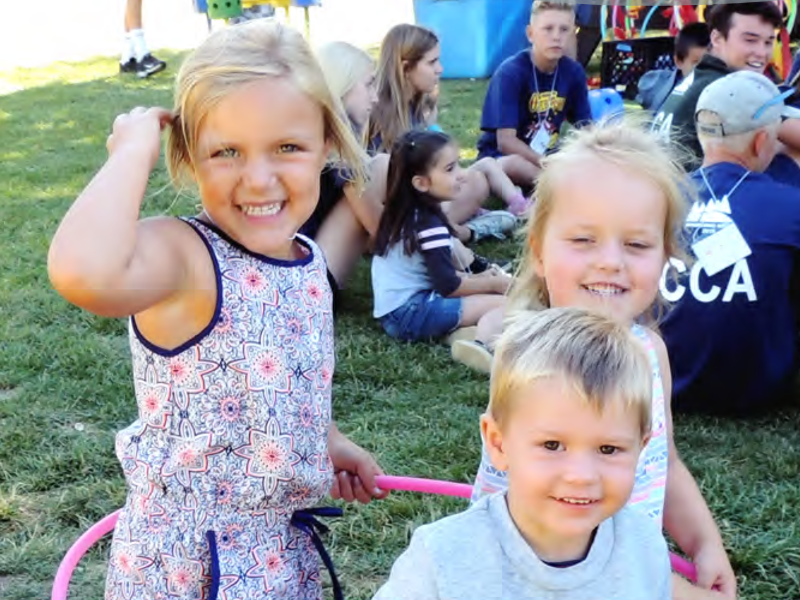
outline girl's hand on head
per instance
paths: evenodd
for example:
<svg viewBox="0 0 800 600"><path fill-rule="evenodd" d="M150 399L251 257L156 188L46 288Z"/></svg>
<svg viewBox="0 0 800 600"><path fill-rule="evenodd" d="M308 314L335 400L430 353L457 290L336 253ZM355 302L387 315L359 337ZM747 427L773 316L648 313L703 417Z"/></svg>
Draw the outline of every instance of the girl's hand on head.
<svg viewBox="0 0 800 600"><path fill-rule="evenodd" d="M106 144L109 156L124 152L132 152L142 160L147 161L151 170L158 161L161 149L161 133L166 126L172 122L174 117L172 112L166 109L158 107L145 108L136 106L132 111L118 115L115 119L112 126L112 133L108 136Z"/></svg>

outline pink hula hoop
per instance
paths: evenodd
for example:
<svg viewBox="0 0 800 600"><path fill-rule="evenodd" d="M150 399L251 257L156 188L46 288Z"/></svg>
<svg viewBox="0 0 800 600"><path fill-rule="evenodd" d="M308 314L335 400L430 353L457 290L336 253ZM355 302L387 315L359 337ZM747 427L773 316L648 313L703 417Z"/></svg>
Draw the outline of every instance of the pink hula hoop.
<svg viewBox="0 0 800 600"><path fill-rule="evenodd" d="M92 545L104 536L114 530L120 511L118 510L100 520L83 533L67 552L60 564L56 574L52 591L51 600L67 600L69 583L74 570L82 557Z"/></svg>
<svg viewBox="0 0 800 600"><path fill-rule="evenodd" d="M73 573L80 560L92 545L107 534L114 530L121 510L117 510L96 523L80 536L67 552L60 564L55 577L51 596L51 600L67 600L69 583ZM376 485L384 490L407 491L469 499L472 493L472 486L465 484L431 479L385 475L376 477ZM696 568L691 562L680 556L670 552L670 561L673 571L692 581L696 581Z"/></svg>
<svg viewBox="0 0 800 600"><path fill-rule="evenodd" d="M411 477L393 476L377 476L375 484L383 490L408 491L465 498L470 498L472 493L471 485L444 481ZM696 568L689 560L670 552L670 563L673 571L693 582L696 582Z"/></svg>

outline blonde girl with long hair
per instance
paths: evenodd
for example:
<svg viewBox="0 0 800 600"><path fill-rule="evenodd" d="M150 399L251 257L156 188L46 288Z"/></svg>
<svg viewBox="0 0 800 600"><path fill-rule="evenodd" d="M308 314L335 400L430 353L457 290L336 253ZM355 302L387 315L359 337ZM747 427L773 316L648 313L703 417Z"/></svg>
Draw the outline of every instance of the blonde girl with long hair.
<svg viewBox="0 0 800 600"><path fill-rule="evenodd" d="M312 527L317 504L327 496L365 502L382 495L373 478L382 472L371 455L339 432L332 418L331 387L334 368L332 300L320 247L298 231L318 203L320 174L331 149L351 166L356 187L365 179L358 144L349 125L343 121L315 58L300 33L275 23L254 21L215 31L186 59L177 78L174 110L137 108L116 118L107 143L109 158L65 215L51 243L48 267L52 284L68 301L98 315L128 318L138 418L116 436L116 449L128 486L128 496L114 531L105 600L147 600L170 597L216 598L221 589L226 597L321 599L322 588ZM148 179L159 158L161 132L168 129L166 160L172 177L180 185L197 185L201 212L190 218L159 217L139 219Z"/></svg>

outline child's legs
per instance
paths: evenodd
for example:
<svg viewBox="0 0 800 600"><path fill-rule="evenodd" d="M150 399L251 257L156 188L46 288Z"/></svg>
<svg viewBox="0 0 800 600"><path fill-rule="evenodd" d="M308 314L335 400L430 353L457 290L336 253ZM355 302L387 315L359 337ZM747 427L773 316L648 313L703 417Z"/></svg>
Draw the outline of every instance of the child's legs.
<svg viewBox="0 0 800 600"><path fill-rule="evenodd" d="M392 337L407 341L423 341L443 337L458 327L462 316L463 308L463 302L461 298L446 298L433 291L421 291L411 298L402 306L380 319L383 328Z"/></svg>
<svg viewBox="0 0 800 600"><path fill-rule="evenodd" d="M478 329L475 338L484 341L481 335L482 328L486 331L486 335L491 336L494 330L492 329L495 317L490 321L483 323L485 317L496 311L500 311L501 317L500 322L502 326L502 314L506 301L506 297L499 294L475 294L477 295L466 296L462 298L463 304L461 319L459 326L463 327L477 325Z"/></svg>
<svg viewBox="0 0 800 600"><path fill-rule="evenodd" d="M524 189L532 187L540 172L539 167L517 155L507 155L496 159L505 174L510 178L513 183L520 186Z"/></svg>
<svg viewBox="0 0 800 600"><path fill-rule="evenodd" d="M124 24L126 32L131 30L142 29L142 0L127 0L126 5Z"/></svg>
<svg viewBox="0 0 800 600"><path fill-rule="evenodd" d="M475 170L483 174L487 180L490 192L507 203L512 200L518 191L515 185L502 168L502 164L499 160L489 157L478 160L469 168Z"/></svg>
<svg viewBox="0 0 800 600"><path fill-rule="evenodd" d="M485 344L490 348L494 348L495 343L497 339L502 334L506 300L506 296L501 296L502 304L497 308L495 308L484 314L478 321L475 339Z"/></svg>
<svg viewBox="0 0 800 600"><path fill-rule="evenodd" d="M324 253L328 268L339 286L343 286L366 247L368 238L367 234L347 201L341 199L331 210L316 235L315 240Z"/></svg>

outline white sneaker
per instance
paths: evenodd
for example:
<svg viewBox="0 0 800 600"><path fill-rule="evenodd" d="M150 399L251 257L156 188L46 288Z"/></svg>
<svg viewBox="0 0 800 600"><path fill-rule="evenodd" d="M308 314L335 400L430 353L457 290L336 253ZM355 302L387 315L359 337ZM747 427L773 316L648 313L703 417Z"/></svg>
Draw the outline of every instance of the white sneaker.
<svg viewBox="0 0 800 600"><path fill-rule="evenodd" d="M445 337L445 342L451 346L456 342L461 340L474 341L477 330L477 326L459 327Z"/></svg>
<svg viewBox="0 0 800 600"><path fill-rule="evenodd" d="M497 210L491 211L475 217L465 224L473 233L470 242L476 242L489 237L494 237L498 239L503 240L507 238L507 234L511 233L517 226L518 221L516 216L508 211Z"/></svg>
<svg viewBox="0 0 800 600"><path fill-rule="evenodd" d="M462 339L454 342L451 347L451 354L453 359L475 370L483 373L490 374L493 360L493 353L486 345L479 341L471 341Z"/></svg>

